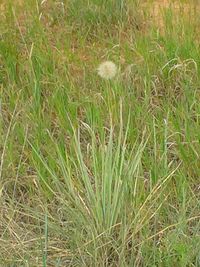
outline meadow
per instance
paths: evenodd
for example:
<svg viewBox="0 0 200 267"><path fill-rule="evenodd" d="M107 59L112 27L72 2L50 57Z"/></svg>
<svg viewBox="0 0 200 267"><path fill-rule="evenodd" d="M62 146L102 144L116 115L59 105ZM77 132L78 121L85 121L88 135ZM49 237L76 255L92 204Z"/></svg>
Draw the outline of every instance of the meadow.
<svg viewBox="0 0 200 267"><path fill-rule="evenodd" d="M63 267L196 267L200 266L200 64L200 7L198 1L193 1L85 0L0 0L0 266L16 267L20 266L33 267L46 266ZM117 71L107 80L98 67L105 61L112 61Z"/></svg>

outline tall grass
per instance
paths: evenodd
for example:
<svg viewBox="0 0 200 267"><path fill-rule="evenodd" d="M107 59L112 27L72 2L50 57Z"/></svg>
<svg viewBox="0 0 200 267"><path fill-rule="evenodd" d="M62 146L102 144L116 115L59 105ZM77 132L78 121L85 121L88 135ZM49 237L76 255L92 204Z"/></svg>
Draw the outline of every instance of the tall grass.
<svg viewBox="0 0 200 267"><path fill-rule="evenodd" d="M79 127L78 132L73 128L73 144L69 152L65 146L57 144L52 137L52 145L55 146L56 154L56 171L51 166L32 144L33 151L36 156L34 159L39 178L44 185L43 190L49 190L61 205L65 205L67 210L63 217L70 218L70 229L71 227L69 245L73 246L76 242L78 247L75 248L71 265L77 264L83 266L109 266L111 262L116 266L120 266L133 265L137 256L135 248L140 244L138 235L141 235L145 228L155 216L167 199L165 189L176 169L169 173L164 177L160 177L151 189L145 190L145 181L142 177L142 157L148 138L144 135L141 141L137 140L133 146L127 142L127 136L129 129L129 124L124 126L121 112L120 117L120 125L118 133L114 135L115 131L111 123L110 128L103 131L103 137L99 139L92 128L88 124L82 123L82 132L86 131L88 135L86 144L82 144L81 139L81 132ZM52 177L48 180L44 176ZM41 175L46 172L45 176Z"/></svg>
<svg viewBox="0 0 200 267"><path fill-rule="evenodd" d="M138 5L139 1L121 1L115 0L117 1L109 0L110 1L101 0L87 1L89 2L81 1L74 0L66 2L66 7L68 11L69 15L69 19L71 18L73 22L78 22L82 25L93 27L93 28L100 24L102 25L106 24L110 24L110 26L116 24L126 24L131 21L133 22L136 18ZM79 8L77 9L78 4ZM109 32L109 26L108 29Z"/></svg>
<svg viewBox="0 0 200 267"><path fill-rule="evenodd" d="M199 18L194 15L198 8L189 3L185 12L183 2L180 9L173 9L173 5L160 11L159 18L152 18L151 6L146 4L138 5L137 1L11 1L0 4L0 137L0 206L0 266L149 266L199 266L199 166L200 133L199 114L200 110L199 97ZM119 69L117 77L110 81L104 81L97 75L97 67L104 60L113 60Z"/></svg>

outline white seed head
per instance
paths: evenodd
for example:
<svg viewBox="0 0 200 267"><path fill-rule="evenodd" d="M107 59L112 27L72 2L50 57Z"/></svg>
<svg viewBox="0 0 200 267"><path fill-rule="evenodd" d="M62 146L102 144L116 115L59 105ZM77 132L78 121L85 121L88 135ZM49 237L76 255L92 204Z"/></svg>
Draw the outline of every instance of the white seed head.
<svg viewBox="0 0 200 267"><path fill-rule="evenodd" d="M117 66L111 61L106 61L102 63L101 63L98 68L98 72L99 76L106 80L114 78L117 72Z"/></svg>

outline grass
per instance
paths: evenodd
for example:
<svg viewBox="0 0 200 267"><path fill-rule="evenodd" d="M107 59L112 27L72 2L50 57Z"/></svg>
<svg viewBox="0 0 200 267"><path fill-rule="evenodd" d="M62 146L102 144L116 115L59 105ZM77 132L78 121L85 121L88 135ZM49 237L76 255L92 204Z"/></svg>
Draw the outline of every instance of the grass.
<svg viewBox="0 0 200 267"><path fill-rule="evenodd" d="M200 57L198 4L185 1L179 3L179 9L173 5L161 7L156 18L152 17L152 8L154 1L149 5L134 1L105 1L101 0L81 1L23 1L3 0L0 4L0 97L1 101L0 130L0 149L1 153L0 174L0 266L116 266L125 267L132 266L187 267L200 266L199 244L200 194L199 190L200 148L200 125L199 121L200 107L199 99ZM97 75L97 67L103 60L111 60L116 63L119 69L118 78L106 82Z"/></svg>

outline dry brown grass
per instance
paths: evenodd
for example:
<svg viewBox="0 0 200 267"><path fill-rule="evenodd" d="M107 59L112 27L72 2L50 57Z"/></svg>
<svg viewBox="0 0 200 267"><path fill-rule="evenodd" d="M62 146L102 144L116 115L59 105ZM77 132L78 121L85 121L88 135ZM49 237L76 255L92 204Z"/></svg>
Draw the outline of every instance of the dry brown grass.
<svg viewBox="0 0 200 267"><path fill-rule="evenodd" d="M198 11L200 10L200 6L198 1L194 0L190 1L189 0L185 1L161 0L155 0L151 1L146 1L142 4L144 12L147 8L150 13L150 17L151 19L150 23L155 25L162 31L164 27L164 22L163 15L165 11L171 9L176 18L177 17L182 16L190 18L188 19L193 19L195 15L196 16Z"/></svg>

